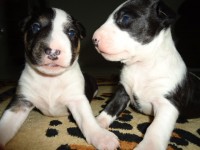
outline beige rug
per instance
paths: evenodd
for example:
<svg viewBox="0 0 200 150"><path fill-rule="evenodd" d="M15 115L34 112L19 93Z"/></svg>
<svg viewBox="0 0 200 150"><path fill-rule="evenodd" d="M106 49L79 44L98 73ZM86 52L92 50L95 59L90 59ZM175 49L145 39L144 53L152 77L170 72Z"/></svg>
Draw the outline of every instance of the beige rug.
<svg viewBox="0 0 200 150"><path fill-rule="evenodd" d="M44 116L37 111L32 111L27 119L17 134L6 146L6 150L94 150L94 146L87 144L81 133L74 122L72 117L59 117L53 118ZM152 118L136 112L129 107L111 126L109 130L113 132L119 137L121 146L121 150L130 150L134 148L142 139L144 133L152 120ZM200 150L200 117L199 119L187 120L181 120L182 122L177 123L171 138L168 150ZM99 92L97 96L93 100L91 104L94 114L94 115L98 115L105 105L112 94L116 84L112 79L108 79L98 78ZM16 86L16 82L0 82L0 116L12 97Z"/></svg>

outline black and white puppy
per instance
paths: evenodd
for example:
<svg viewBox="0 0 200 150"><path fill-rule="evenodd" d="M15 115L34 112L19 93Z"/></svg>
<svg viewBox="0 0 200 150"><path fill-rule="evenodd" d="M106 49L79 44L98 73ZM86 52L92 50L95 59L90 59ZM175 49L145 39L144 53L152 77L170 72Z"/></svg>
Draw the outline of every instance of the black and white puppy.
<svg viewBox="0 0 200 150"><path fill-rule="evenodd" d="M173 23L175 14L162 2L159 0L128 0L122 4L112 13L104 24L100 28L96 30L93 36L93 41L96 48L101 55L106 59L110 61L121 61L124 65L121 72L119 87L110 102L97 118L97 119L101 126L105 128L109 126L117 117L129 104L133 105L136 109L142 113L155 116L153 121L147 130L142 141L135 149L138 150L165 150L177 119L180 114L190 117L196 117L200 116L200 81L198 77L193 74L188 72L185 64L178 52L174 44L171 33L171 24Z"/></svg>
<svg viewBox="0 0 200 150"><path fill-rule="evenodd" d="M18 84L16 94L13 101L5 111L0 121L0 144L2 148L8 141L12 139L25 120L32 109L36 107L38 109L45 115L50 116L64 116L68 114L68 108L80 129L88 142L94 145L98 150L111 150L116 149L119 145L118 139L114 134L99 126L92 112L88 99L92 98L97 88L91 78L83 76L78 63L78 59L80 48L80 41L85 35L84 27L70 15L64 11L56 8L47 8L41 11L40 11L27 19L27 22L24 27L24 38L26 63Z"/></svg>

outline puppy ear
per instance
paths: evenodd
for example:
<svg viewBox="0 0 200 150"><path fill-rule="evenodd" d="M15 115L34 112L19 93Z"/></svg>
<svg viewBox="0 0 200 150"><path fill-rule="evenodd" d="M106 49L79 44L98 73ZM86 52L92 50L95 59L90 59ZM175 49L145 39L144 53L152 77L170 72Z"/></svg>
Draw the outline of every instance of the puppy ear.
<svg viewBox="0 0 200 150"><path fill-rule="evenodd" d="M174 23L176 16L175 12L165 4L161 1L159 1L158 3L157 1L156 12L157 16L160 20L163 26L166 27L170 26L173 22Z"/></svg>
<svg viewBox="0 0 200 150"><path fill-rule="evenodd" d="M76 28L78 29L81 40L82 39L86 36L86 29L85 28L80 22L76 21L75 22Z"/></svg>
<svg viewBox="0 0 200 150"><path fill-rule="evenodd" d="M28 13L26 18L25 18L21 21L19 22L19 26L22 32L24 32L29 21L30 21L31 17L32 16L33 16L39 13L43 10L47 8L48 8L46 0L28 0L28 10L27 14Z"/></svg>
<svg viewBox="0 0 200 150"><path fill-rule="evenodd" d="M29 16L27 17L21 21L20 20L19 25L21 32L25 32L26 28L26 27L28 23L31 18L31 16Z"/></svg>

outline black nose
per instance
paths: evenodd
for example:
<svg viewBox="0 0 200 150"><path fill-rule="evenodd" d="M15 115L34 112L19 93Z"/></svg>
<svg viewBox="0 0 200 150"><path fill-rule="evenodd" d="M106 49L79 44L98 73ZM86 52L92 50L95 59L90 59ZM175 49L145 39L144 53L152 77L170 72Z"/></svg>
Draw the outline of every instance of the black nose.
<svg viewBox="0 0 200 150"><path fill-rule="evenodd" d="M44 51L46 55L47 55L50 60L57 60L58 59L58 55L62 54L61 53L61 51L59 50L53 50L50 48L46 48Z"/></svg>
<svg viewBox="0 0 200 150"><path fill-rule="evenodd" d="M99 41L95 38L94 37L93 42L94 46L97 47L98 47L98 45Z"/></svg>

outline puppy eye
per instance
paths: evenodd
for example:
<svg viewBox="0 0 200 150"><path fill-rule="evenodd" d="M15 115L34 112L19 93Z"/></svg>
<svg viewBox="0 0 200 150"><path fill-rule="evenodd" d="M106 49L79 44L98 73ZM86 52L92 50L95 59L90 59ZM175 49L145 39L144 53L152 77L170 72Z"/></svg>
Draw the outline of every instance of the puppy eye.
<svg viewBox="0 0 200 150"><path fill-rule="evenodd" d="M70 38L74 38L76 34L76 31L73 29L69 29L67 33Z"/></svg>
<svg viewBox="0 0 200 150"><path fill-rule="evenodd" d="M33 23L31 27L32 29L32 31L34 34L38 32L39 30L40 32L41 26L40 24L36 22L37 23Z"/></svg>
<svg viewBox="0 0 200 150"><path fill-rule="evenodd" d="M123 15L121 19L121 24L124 25L128 25L129 24L131 19L129 15Z"/></svg>

